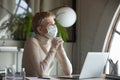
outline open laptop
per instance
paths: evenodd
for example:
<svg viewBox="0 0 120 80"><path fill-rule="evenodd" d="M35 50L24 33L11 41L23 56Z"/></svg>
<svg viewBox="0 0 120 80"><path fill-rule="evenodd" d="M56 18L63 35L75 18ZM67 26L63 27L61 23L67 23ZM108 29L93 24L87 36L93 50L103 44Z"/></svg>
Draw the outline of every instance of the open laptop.
<svg viewBox="0 0 120 80"><path fill-rule="evenodd" d="M81 78L79 79L90 78L100 78L102 73L103 73L105 65L106 65L109 55L109 53L105 52L88 52L88 54L87 55L84 63L81 71L79 75L75 75L65 76L61 76L58 78L65 78L72 79L76 79Z"/></svg>

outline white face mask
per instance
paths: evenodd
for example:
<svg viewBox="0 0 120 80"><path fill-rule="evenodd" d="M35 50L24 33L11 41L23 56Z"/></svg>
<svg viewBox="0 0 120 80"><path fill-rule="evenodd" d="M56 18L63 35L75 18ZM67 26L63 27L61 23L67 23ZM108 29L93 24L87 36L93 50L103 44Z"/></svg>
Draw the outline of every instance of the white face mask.
<svg viewBox="0 0 120 80"><path fill-rule="evenodd" d="M47 27L47 29L48 33L44 35L46 36L46 37L50 39L56 37L58 32L58 30L56 26L57 25L51 25Z"/></svg>

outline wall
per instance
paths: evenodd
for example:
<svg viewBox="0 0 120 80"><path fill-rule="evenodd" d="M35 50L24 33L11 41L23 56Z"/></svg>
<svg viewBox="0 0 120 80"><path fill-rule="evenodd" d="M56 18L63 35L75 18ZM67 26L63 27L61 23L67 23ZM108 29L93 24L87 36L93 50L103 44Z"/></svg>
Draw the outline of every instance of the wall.
<svg viewBox="0 0 120 80"><path fill-rule="evenodd" d="M108 29L113 16L115 11L116 11L118 5L120 1L118 0L75 0L77 1L77 5L75 6L77 6L76 11L77 9L77 15L78 17L76 26L77 40L75 44L74 45L74 53L72 58L74 65L73 63L74 73L79 73L81 69L84 62L84 60L88 52L92 52L93 50L93 52L97 51L98 52L102 51L103 46L106 35Z"/></svg>

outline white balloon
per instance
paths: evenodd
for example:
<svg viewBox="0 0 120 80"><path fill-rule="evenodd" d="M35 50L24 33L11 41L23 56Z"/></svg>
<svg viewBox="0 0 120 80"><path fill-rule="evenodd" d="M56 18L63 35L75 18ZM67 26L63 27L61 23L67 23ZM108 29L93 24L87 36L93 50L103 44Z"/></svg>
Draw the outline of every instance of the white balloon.
<svg viewBox="0 0 120 80"><path fill-rule="evenodd" d="M64 27L70 27L75 23L76 19L76 14L74 10L72 8L68 7L63 7L59 9L56 14L56 18L57 22L63 26Z"/></svg>

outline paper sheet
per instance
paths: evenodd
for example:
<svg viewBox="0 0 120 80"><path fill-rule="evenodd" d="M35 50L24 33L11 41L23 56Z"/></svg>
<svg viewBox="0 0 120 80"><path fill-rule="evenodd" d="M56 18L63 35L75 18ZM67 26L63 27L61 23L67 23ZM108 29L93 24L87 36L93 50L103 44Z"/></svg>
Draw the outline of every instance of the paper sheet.
<svg viewBox="0 0 120 80"><path fill-rule="evenodd" d="M55 78L44 78L32 77L25 77L29 80L59 80Z"/></svg>

